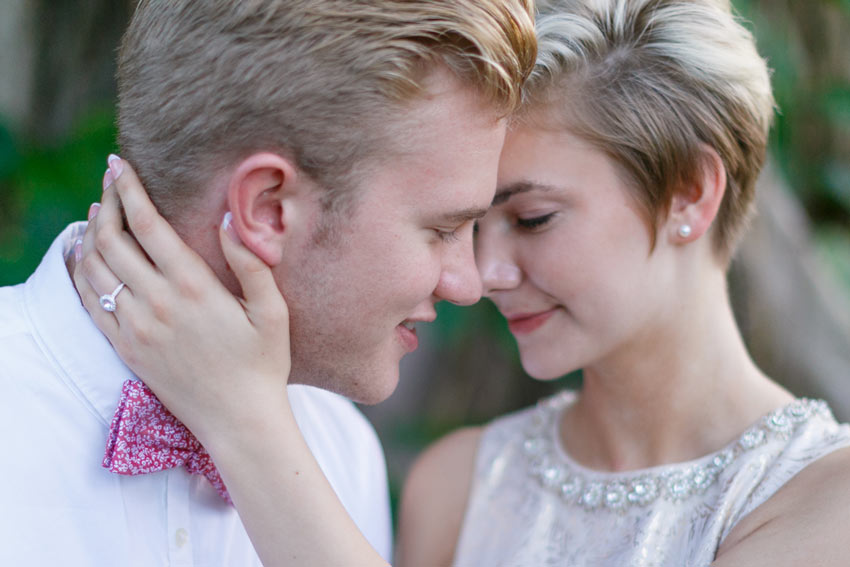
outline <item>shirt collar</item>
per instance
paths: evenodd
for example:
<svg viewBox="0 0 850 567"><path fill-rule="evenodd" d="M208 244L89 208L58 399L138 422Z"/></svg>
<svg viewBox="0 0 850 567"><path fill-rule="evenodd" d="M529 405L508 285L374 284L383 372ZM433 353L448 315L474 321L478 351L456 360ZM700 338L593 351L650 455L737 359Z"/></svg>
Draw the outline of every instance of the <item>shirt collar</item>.
<svg viewBox="0 0 850 567"><path fill-rule="evenodd" d="M31 322L35 339L56 368L59 375L70 389L97 414L108 427L116 408L123 382L133 376L132 372L126 367L105 337L94 324L81 302L66 267L65 258L85 229L86 222L77 222L70 225L55 239L39 266L24 286L24 308Z"/></svg>

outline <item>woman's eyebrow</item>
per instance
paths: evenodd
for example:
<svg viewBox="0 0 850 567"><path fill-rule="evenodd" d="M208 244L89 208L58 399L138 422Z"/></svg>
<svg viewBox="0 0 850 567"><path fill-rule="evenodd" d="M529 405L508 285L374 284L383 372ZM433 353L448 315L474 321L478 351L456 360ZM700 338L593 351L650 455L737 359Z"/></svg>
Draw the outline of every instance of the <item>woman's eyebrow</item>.
<svg viewBox="0 0 850 567"><path fill-rule="evenodd" d="M491 203L491 207L502 204L508 200L514 195L531 191L536 190L547 192L555 189L552 186L528 181L519 181L499 187Z"/></svg>

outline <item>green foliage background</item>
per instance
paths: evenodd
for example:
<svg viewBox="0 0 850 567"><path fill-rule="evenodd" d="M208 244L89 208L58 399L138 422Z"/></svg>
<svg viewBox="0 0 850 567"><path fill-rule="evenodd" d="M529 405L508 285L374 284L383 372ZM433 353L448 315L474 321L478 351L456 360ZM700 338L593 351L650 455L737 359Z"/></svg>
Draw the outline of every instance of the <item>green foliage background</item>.
<svg viewBox="0 0 850 567"><path fill-rule="evenodd" d="M106 156L115 149L114 113L111 107L88 110L80 119L69 135L55 144L41 144L30 141L24 136L14 136L7 128L0 125L0 285L14 284L25 280L34 269L59 231L70 222L84 219L90 203L100 198L102 176L106 168Z"/></svg>
<svg viewBox="0 0 850 567"><path fill-rule="evenodd" d="M773 70L772 82L778 110L772 131L770 153L812 219L813 235L817 249L824 262L850 294L850 40L850 0L734 0L733 4L750 23L758 42L759 50Z"/></svg>

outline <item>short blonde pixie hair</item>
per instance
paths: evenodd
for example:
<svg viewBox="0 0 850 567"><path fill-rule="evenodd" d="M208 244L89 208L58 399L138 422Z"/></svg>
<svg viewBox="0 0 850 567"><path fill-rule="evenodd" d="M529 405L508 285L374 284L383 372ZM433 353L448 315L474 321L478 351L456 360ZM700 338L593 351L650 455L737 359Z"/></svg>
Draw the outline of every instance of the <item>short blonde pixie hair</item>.
<svg viewBox="0 0 850 567"><path fill-rule="evenodd" d="M755 184L765 158L767 138L774 110L768 67L756 50L752 35L737 21L727 0L542 0L538 16L538 62L526 85L527 115L541 108L552 110L564 127L606 153L617 165L647 215L654 241L659 221L668 213L673 195L700 174L705 158L705 144L717 151L727 171L726 191L714 225L713 246L719 257L728 261L751 213Z"/></svg>
<svg viewBox="0 0 850 567"><path fill-rule="evenodd" d="M283 153L325 190L325 204L330 207L357 182L355 172L363 160L390 151L394 113L423 92L423 81L436 65L444 65L494 109L494 120L513 111L520 100L521 84L533 67L536 51L531 0L140 0L125 36L119 54L119 140L124 156L133 163L152 198L165 216L172 219L204 195L203 188L216 174L256 151L267 150Z"/></svg>

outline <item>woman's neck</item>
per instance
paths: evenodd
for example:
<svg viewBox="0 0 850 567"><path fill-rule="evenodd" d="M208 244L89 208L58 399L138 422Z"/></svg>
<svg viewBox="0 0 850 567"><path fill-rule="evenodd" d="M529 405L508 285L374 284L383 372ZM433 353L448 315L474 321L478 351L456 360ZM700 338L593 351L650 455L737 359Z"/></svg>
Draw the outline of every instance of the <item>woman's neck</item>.
<svg viewBox="0 0 850 567"><path fill-rule="evenodd" d="M715 289L703 289L701 297L692 297L690 304L703 308L676 309L674 315L609 355L584 369L584 384L578 400L565 414L561 424L561 438L567 452L577 461L589 467L604 470L635 470L669 463L687 461L717 450L734 440L759 417L793 399L790 393L771 381L758 369L749 356L738 331L727 298L725 285L722 281Z"/></svg>

